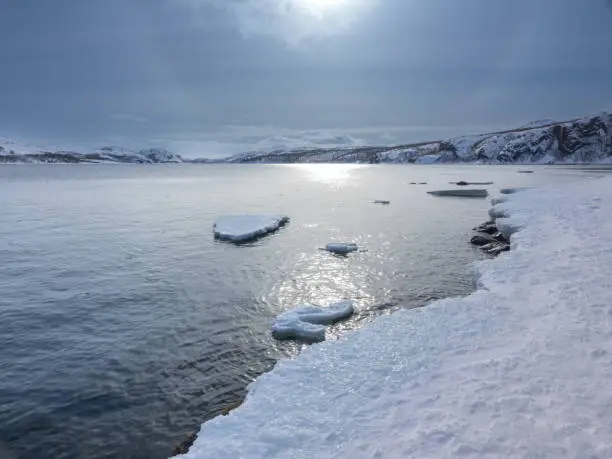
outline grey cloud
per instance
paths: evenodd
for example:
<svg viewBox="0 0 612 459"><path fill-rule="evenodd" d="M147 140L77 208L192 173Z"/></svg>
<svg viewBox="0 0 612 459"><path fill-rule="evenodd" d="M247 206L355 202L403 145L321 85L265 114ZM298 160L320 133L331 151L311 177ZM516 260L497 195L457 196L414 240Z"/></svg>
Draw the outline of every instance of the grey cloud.
<svg viewBox="0 0 612 459"><path fill-rule="evenodd" d="M58 143L88 141L140 145L158 138L193 147L227 151L286 138L293 142L350 141L381 143L426 140L521 124L540 118L566 119L612 107L612 61L612 16L608 0L371 0L344 0L341 6L317 13L298 4L299 0L123 0L75 1L3 0L0 18L0 135L36 139L56 138Z"/></svg>
<svg viewBox="0 0 612 459"><path fill-rule="evenodd" d="M359 21L379 0L337 0L337 5L332 4L330 0L178 0L181 5L186 6L203 15L207 9L213 8L227 13L243 36L247 37L256 36L267 36L280 39L293 48L298 46L305 41L322 39L328 36L341 34L346 32Z"/></svg>

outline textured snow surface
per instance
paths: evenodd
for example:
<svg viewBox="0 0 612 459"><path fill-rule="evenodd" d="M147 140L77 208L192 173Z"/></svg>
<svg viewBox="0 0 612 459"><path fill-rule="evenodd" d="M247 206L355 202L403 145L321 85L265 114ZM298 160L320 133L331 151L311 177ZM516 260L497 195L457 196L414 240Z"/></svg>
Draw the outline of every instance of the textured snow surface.
<svg viewBox="0 0 612 459"><path fill-rule="evenodd" d="M275 231L288 222L289 218L281 215L252 215L246 214L244 215L230 215L220 217L215 223L213 229L215 236L221 239L233 242L245 242L262 236Z"/></svg>
<svg viewBox="0 0 612 459"><path fill-rule="evenodd" d="M512 236L512 251L477 265L479 290L465 298L441 300L418 310L406 310L379 319L369 326L336 341L320 343L304 350L295 360L281 361L272 371L256 379L243 405L229 414L205 423L186 458L286 459L375 458L612 458L612 291L612 218L612 177L553 188L525 190L501 204L514 226L524 228Z"/></svg>
<svg viewBox="0 0 612 459"><path fill-rule="evenodd" d="M274 321L272 327L272 333L275 338L280 339L290 339L294 338L312 341L321 341L325 340L325 336L326 326L343 319L350 317L354 312L354 307L352 301L343 301L329 305L324 308L311 305L304 305L280 314Z"/></svg>

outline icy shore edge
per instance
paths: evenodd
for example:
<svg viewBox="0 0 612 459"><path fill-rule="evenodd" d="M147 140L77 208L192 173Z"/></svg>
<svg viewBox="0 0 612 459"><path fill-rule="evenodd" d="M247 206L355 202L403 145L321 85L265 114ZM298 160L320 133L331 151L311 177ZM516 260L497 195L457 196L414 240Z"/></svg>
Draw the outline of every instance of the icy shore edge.
<svg viewBox="0 0 612 459"><path fill-rule="evenodd" d="M244 214L240 215L227 215L219 217L215 222L213 226L214 237L220 240L239 244L253 241L277 231L289 222L289 217L284 215L268 214Z"/></svg>
<svg viewBox="0 0 612 459"><path fill-rule="evenodd" d="M194 459L227 457L249 459L353 458L536 457L612 457L612 397L608 389L612 374L612 285L608 279L612 268L612 198L612 177L519 192L493 207L498 221L511 233L512 251L475 265L478 290L466 297L441 300L421 309L400 311L335 341L310 346L294 360L280 361L272 371L261 376L251 385L245 402L230 414L204 423L191 450L181 458Z"/></svg>

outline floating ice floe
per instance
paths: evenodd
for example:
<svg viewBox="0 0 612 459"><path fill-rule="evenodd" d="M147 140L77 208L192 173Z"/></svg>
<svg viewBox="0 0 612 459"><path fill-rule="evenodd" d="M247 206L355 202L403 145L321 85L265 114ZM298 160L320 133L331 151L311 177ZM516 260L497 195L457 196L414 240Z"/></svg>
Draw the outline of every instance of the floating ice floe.
<svg viewBox="0 0 612 459"><path fill-rule="evenodd" d="M459 186L478 185L491 185L494 183L492 182L471 182L463 181L459 181L457 182L449 182L450 184L454 184Z"/></svg>
<svg viewBox="0 0 612 459"><path fill-rule="evenodd" d="M456 189L452 190L446 190L428 191L427 193L432 195L439 196L467 197L478 198L484 198L488 196L488 193L486 189Z"/></svg>
<svg viewBox="0 0 612 459"><path fill-rule="evenodd" d="M350 317L354 312L353 301L342 301L337 303L332 304L327 307L321 307L310 305L304 305L280 314L274 321L272 327L272 333L273 337L280 340L285 339L299 339L313 342L317 342L325 340L326 325L332 324L340 320Z"/></svg>
<svg viewBox="0 0 612 459"><path fill-rule="evenodd" d="M220 217L214 224L213 229L215 237L236 243L240 243L250 241L277 230L289 221L288 216L278 215L269 215L265 214L259 215L251 214L253 215L246 214L244 215L230 215Z"/></svg>
<svg viewBox="0 0 612 459"><path fill-rule="evenodd" d="M332 253L344 255L358 250L358 245L354 243L329 243L325 246L324 250L328 251Z"/></svg>

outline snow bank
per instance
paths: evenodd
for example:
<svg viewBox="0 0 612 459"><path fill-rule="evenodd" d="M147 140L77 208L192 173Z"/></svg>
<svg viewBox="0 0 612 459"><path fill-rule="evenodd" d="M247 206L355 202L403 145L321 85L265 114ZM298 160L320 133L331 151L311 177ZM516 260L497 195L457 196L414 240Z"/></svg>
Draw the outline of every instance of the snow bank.
<svg viewBox="0 0 612 459"><path fill-rule="evenodd" d="M223 458L259 459L404 458L612 458L612 290L610 280L612 269L612 177L550 188L528 190L510 196L508 202L497 205L509 215L508 221L522 230L512 235L512 251L477 265L479 290L468 297L442 300L416 310L405 310L379 319L369 326L333 342L325 342L305 349L295 360L280 361L274 369L255 380L243 405L229 414L204 423L190 452L182 457L192 459Z"/></svg>
<svg viewBox="0 0 612 459"><path fill-rule="evenodd" d="M311 305L305 305L285 312L279 315L274 321L272 328L272 334L277 339L291 339L295 338L310 341L321 341L325 340L325 336L326 326L343 319L350 317L354 311L354 307L352 301L344 301L332 304L325 308Z"/></svg>
<svg viewBox="0 0 612 459"><path fill-rule="evenodd" d="M219 218L214 224L213 229L215 236L220 239L237 243L249 241L275 231L288 222L290 218L280 215L227 215Z"/></svg>

